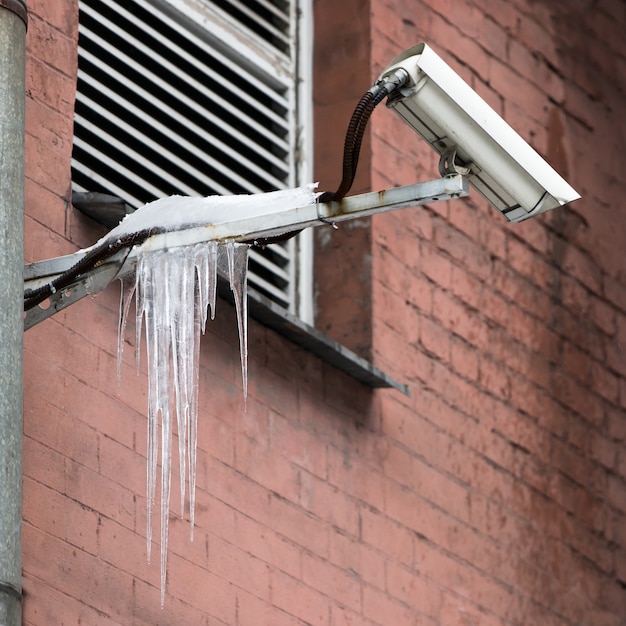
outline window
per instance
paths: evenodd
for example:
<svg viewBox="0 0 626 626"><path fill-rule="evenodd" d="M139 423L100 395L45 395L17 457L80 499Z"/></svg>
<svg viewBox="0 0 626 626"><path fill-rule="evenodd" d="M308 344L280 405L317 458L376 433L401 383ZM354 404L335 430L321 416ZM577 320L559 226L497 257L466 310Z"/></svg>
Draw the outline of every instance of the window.
<svg viewBox="0 0 626 626"><path fill-rule="evenodd" d="M310 182L310 77L310 0L80 0L79 53L72 173L73 191L102 192L118 196L134 209L158 197L175 194L201 195L263 192ZM310 322L312 317L310 234L250 253L250 286L282 307Z"/></svg>

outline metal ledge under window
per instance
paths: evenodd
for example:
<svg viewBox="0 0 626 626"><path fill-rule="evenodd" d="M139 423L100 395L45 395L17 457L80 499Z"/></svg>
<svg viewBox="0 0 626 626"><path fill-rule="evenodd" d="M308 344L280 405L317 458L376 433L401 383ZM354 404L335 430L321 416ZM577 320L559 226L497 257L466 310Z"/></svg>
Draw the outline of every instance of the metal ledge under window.
<svg viewBox="0 0 626 626"><path fill-rule="evenodd" d="M248 291L248 309L250 317L269 328L370 388L393 388L408 396L410 394L408 386L397 381L348 349L290 313L265 296L249 286ZM123 200L104 194L74 192L73 197L73 205L82 213L110 229L117 225L124 216L133 211ZM225 299L232 300L227 280L220 280L219 295Z"/></svg>

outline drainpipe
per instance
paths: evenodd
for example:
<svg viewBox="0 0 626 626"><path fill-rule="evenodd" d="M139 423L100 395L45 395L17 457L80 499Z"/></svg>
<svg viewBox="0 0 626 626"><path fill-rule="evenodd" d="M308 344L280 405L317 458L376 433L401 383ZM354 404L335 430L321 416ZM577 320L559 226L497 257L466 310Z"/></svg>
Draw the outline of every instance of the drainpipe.
<svg viewBox="0 0 626 626"><path fill-rule="evenodd" d="M21 564L22 472L22 356L23 320L24 174L25 42L27 11L25 0L0 0L0 284L2 292L0 298L0 625L20 626L22 609Z"/></svg>

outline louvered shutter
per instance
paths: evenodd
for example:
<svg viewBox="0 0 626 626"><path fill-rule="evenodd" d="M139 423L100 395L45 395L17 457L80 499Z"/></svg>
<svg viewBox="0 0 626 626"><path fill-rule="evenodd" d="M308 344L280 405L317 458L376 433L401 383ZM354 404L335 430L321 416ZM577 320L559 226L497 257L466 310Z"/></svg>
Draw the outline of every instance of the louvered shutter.
<svg viewBox="0 0 626 626"><path fill-rule="evenodd" d="M74 190L102 192L116 195L135 208L158 197L175 194L194 195L228 194L267 191L297 185L296 132L298 125L296 106L296 3L285 0L161 0L80 0L79 53L72 174ZM250 253L250 284L288 310L295 311L296 245L291 241Z"/></svg>

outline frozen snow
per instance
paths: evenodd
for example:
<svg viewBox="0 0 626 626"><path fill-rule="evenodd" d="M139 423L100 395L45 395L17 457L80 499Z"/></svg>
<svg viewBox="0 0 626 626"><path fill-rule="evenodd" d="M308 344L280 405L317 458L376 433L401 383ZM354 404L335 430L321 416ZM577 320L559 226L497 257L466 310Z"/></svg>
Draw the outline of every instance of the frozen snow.
<svg viewBox="0 0 626 626"><path fill-rule="evenodd" d="M265 193L224 196L191 197L187 196L171 196L159 199L149 203L124 218L121 223L107 234L103 239L129 234L150 228L159 228L172 231L204 225L221 223L225 218L232 219L239 217L268 215L272 213L313 204L316 197L315 184L309 184L299 187Z"/></svg>
<svg viewBox="0 0 626 626"><path fill-rule="evenodd" d="M198 423L198 377L200 333L204 333L208 316L214 318L218 270L228 275L234 298L238 325L244 402L247 396L247 281L248 245L231 242L210 242L153 251L138 249L135 278L122 278L118 343L118 381L123 347L123 338L133 294L136 298L137 365L142 325L145 325L148 377L147 471L147 555L150 562L152 538L152 516L155 503L160 443L161 477L160 504L160 559L161 605L164 605L167 565L168 524L170 503L172 451L172 419L176 418L179 448L181 512L183 517L187 477L189 492L189 510L192 540L195 517L196 456ZM150 203L129 216L107 235L105 239L154 227L175 230L214 223L233 211L245 211L247 215L262 215L275 210L301 207L315 202L314 185L299 188L244 196L198 198L174 196Z"/></svg>

